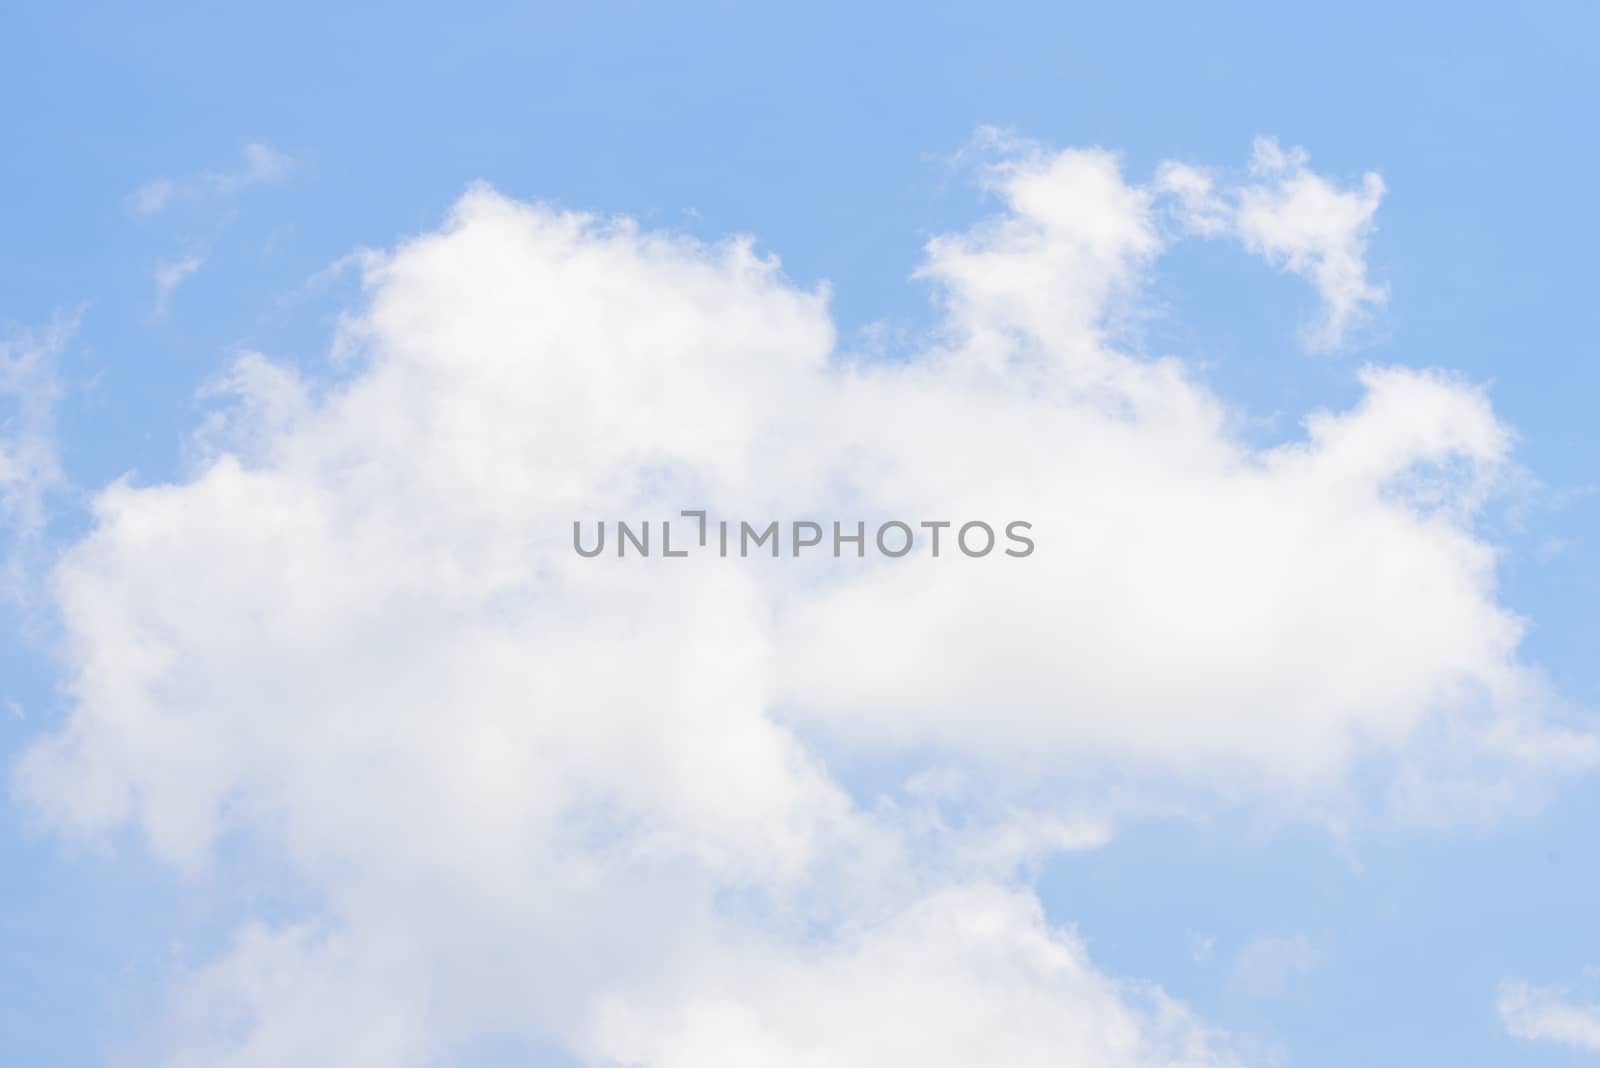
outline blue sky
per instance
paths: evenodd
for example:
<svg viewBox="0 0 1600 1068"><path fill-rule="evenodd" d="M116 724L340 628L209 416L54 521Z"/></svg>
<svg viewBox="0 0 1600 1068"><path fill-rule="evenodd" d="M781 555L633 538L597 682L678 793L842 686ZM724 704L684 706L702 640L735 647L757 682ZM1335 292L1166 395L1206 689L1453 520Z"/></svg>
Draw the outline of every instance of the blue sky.
<svg viewBox="0 0 1600 1068"><path fill-rule="evenodd" d="M1202 12L1187 6L935 5L908 9L474 5L452 8L281 5L257 10L34 4L9 12L1 39L0 326L6 334L76 323L58 355L61 398L53 433L63 472L40 543L17 548L28 575L0 642L0 748L10 764L68 713L70 664L44 572L88 528L94 492L128 472L135 485L190 481L202 467L191 438L213 404L201 392L246 348L328 382L353 373L329 353L340 317L361 299L347 256L433 230L474 181L512 198L639 220L640 226L707 239L750 233L801 290L826 282L842 346L926 331L939 314L930 283L911 279L931 236L963 230L998 207L976 180L970 145L980 127L1000 127L1053 150L1101 145L1140 183L1169 158L1238 169L1259 135L1306 148L1313 169L1346 187L1375 170L1386 187L1365 263L1389 300L1334 353L1301 352L1295 331L1317 313L1316 292L1225 242L1185 241L1154 265L1137 343L1147 355L1179 354L1241 420L1243 438L1262 447L1296 437L1305 412L1355 404L1361 364L1449 369L1487 388L1497 417L1516 432L1514 485L1474 522L1498 554L1499 603L1530 622L1520 650L1576 722L1599 706L1600 444L1591 409L1600 388L1591 250L1600 239L1588 105L1600 93L1596 12L1588 4L1349 6L1315 12L1259 4ZM1494 819L1436 828L1371 818L1334 830L1245 801L1120 825L1109 845L1041 861L1034 884L1051 921L1075 928L1102 973L1158 984L1239 1040L1251 1064L1584 1064L1600 1054L1511 1036L1495 1007L1508 977L1594 996L1600 956L1600 867L1592 847L1600 787L1593 774L1554 777ZM8 1064L147 1063L173 975L216 954L243 917L283 918L316 911L316 888L235 840L219 869L196 877L155 858L129 827L86 844L17 801L0 814L0 1028ZM442 1063L559 1063L555 1054L485 1038ZM176 190L159 211L140 213L134 197L162 178ZM163 294L160 273L188 260L194 267Z"/></svg>

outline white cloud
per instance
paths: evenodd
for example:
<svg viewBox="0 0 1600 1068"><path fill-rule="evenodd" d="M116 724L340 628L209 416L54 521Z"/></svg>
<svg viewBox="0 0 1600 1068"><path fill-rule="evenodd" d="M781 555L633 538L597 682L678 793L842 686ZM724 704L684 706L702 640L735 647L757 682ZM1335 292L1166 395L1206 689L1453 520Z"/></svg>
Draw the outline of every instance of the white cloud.
<svg viewBox="0 0 1600 1068"><path fill-rule="evenodd" d="M604 1004L597 1052L605 1063L687 1068L716 1064L799 1068L993 1064L1028 1068L1064 1065L1214 1065L1220 1062L1189 1013L1155 990L1110 981L1090 967L1077 939L1048 927L1031 896L980 887L938 895L821 950L811 959L735 964L730 974L692 992L666 991L660 1005Z"/></svg>
<svg viewBox="0 0 1600 1068"><path fill-rule="evenodd" d="M1217 192L1215 179L1206 169L1174 161L1166 161L1158 169L1154 185L1159 192L1176 198L1177 219L1191 233L1208 237L1221 236L1233 227L1234 207Z"/></svg>
<svg viewBox="0 0 1600 1068"><path fill-rule="evenodd" d="M77 323L63 318L42 332L20 331L0 340L0 531L5 571L3 586L6 597L23 596L48 516L48 498L63 487L64 480L58 456L56 422L61 393L58 365L61 351Z"/></svg>
<svg viewBox="0 0 1600 1068"><path fill-rule="evenodd" d="M1100 976L1071 932L1046 922L1026 880L1044 852L1094 847L1121 814L1093 777L1290 805L1339 805L1359 763L1412 760L1423 740L1447 734L1467 771L1486 754L1525 773L1593 760L1593 740L1548 729L1537 682L1516 654L1522 623L1495 600L1493 552L1472 521L1508 461L1510 437L1479 390L1442 374L1370 367L1355 408L1309 415L1302 441L1258 451L1229 436L1226 410L1174 360L1143 362L1117 350L1105 321L1161 252L1153 188L1128 184L1104 152L1031 153L991 172L1006 211L970 232L931 241L923 272L942 292L948 314L936 346L892 366L840 358L823 294L800 291L744 241L712 247L471 190L441 230L362 262L368 297L341 343L355 362L342 382L313 382L253 355L228 380L241 403L203 428L208 460L190 482L101 491L93 533L67 552L56 574L74 712L19 768L18 790L65 831L97 835L133 823L162 858L191 871L216 863L222 838L293 872L322 906L302 923L243 929L233 948L178 988L173 1062L267 1066L334 1050L341 1064L417 1065L477 1034L548 1035L595 1063L962 1066L996 1047L1004 1064L1189 1065L1224 1063L1226 1043L1159 994ZM668 517L689 506L732 518L1031 519L1039 550L1027 560L580 560L569 546L572 520ZM857 797L831 770L831 752L897 761L913 781Z"/></svg>
<svg viewBox="0 0 1600 1068"><path fill-rule="evenodd" d="M1308 157L1302 149L1283 150L1274 139L1261 138L1256 141L1249 174L1256 180L1221 189L1210 171L1184 164L1167 162L1158 172L1155 189L1176 198L1177 216L1188 231L1205 236L1231 235L1276 266L1313 283L1322 301L1321 318L1307 330L1303 339L1310 350L1324 351L1340 347L1347 333L1387 302L1387 289L1368 281L1365 259L1367 243L1385 187L1379 175L1368 172L1356 190L1344 190L1308 168Z"/></svg>
<svg viewBox="0 0 1600 1068"><path fill-rule="evenodd" d="M1576 1004L1569 1000L1566 991L1554 988L1533 986L1520 980L1509 980L1501 985L1497 1006L1500 1017L1509 1034L1522 1039L1554 1043L1600 1053L1600 1004Z"/></svg>
<svg viewBox="0 0 1600 1068"><path fill-rule="evenodd" d="M282 181L292 170L293 160L288 156L263 142L247 142L242 146L237 166L223 170L207 170L190 176L156 178L138 187L127 198L128 209L136 216L154 216L178 204L213 201L229 198L245 190Z"/></svg>
<svg viewBox="0 0 1600 1068"><path fill-rule="evenodd" d="M420 993L406 983L408 961L398 962L352 952L346 938L323 936L305 926L274 930L253 922L238 932L227 955L193 972L175 993L169 1025L177 1037L170 1068L211 1068L217 1064L264 1068L292 1064L332 1064L360 1068L424 1063L435 1050L427 1028L427 1017ZM239 1020L251 1024L240 1039Z"/></svg>
<svg viewBox="0 0 1600 1068"><path fill-rule="evenodd" d="M158 178L144 184L130 194L125 202L134 215L151 217L178 206L199 206L221 215L225 221L232 213L232 202L244 191L282 181L292 172L293 162L290 157L264 143L248 142L242 146L239 163L231 169L206 171L182 178ZM180 255L158 261L152 271L156 287L154 312L157 317L166 315L177 289L207 263L208 253L191 249Z"/></svg>
<svg viewBox="0 0 1600 1068"><path fill-rule="evenodd" d="M1360 321L1370 308L1382 305L1388 299L1386 290L1367 282L1364 253L1373 218L1385 188L1376 173L1365 174L1359 192L1343 192L1307 169L1303 151L1283 152L1273 140L1258 140L1251 170L1269 182L1241 189L1237 225L1239 234L1247 247L1267 257L1271 262L1313 281L1324 302L1324 317L1308 335L1309 345L1320 350L1339 346L1348 328Z"/></svg>
<svg viewBox="0 0 1600 1068"><path fill-rule="evenodd" d="M159 262L155 267L154 276L157 287L157 313L164 314L168 308L172 297L185 280L201 268L205 262L205 256L192 253L173 260Z"/></svg>

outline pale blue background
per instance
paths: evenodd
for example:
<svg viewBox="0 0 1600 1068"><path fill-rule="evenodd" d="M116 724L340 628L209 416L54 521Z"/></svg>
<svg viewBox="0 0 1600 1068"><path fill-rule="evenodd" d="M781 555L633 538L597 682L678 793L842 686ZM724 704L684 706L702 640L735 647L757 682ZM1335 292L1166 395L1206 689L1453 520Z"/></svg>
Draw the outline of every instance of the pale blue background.
<svg viewBox="0 0 1600 1068"><path fill-rule="evenodd" d="M1172 313L1150 326L1150 347L1205 358L1221 394L1290 434L1296 413L1353 397L1352 366L1361 361L1449 366L1490 384L1498 412L1520 431L1519 459L1542 483L1513 518L1496 516L1506 602L1535 621L1526 649L1569 699L1600 708L1600 501L1584 492L1600 478L1596 274L1600 8L1591 4L1263 5L806 5L775 14L741 6L221 5L12 4L0 16L0 327L31 326L81 307L81 326L65 357L64 463L75 486L91 488L132 468L146 481L178 474L181 442L203 409L194 392L241 345L320 368L343 288L307 291L304 280L347 252L432 227L469 181L708 236L750 231L805 285L827 277L845 336L878 317L913 326L929 318L928 290L907 280L925 238L990 210L948 160L982 123L1005 126L1054 146L1097 144L1122 150L1130 176L1143 179L1161 158L1237 166L1258 133L1308 147L1318 171L1348 179L1375 168L1389 185L1369 261L1392 303L1348 353L1308 358L1292 342L1315 297L1226 244L1186 244L1161 263L1157 291ZM1586 1058L1504 1037L1492 1003L1502 976L1571 983L1600 961L1599 783L1569 787L1544 811L1489 832L1366 830L1350 841L1274 829L1243 813L1205 830L1160 823L1130 829L1105 851L1052 863L1041 887L1054 916L1077 924L1105 970L1161 982L1212 1021L1274 1045L1296 1066L1560 1065ZM149 1021L170 962L205 954L231 920L238 887L177 885L128 842L110 856L74 854L0 809L0 1064L41 1066L94 1064ZM267 141L297 160L290 180L238 197L235 217L182 207L149 221L130 216L124 198L145 180L235 166L244 139ZM0 755L8 760L60 712L40 624L12 615L0 641L0 695L22 703L25 718L0 717ZM1234 955L1257 937L1301 935L1319 949L1317 962L1273 993L1229 981ZM203 243L211 258L156 314L152 265ZM472 1064L553 1063L527 1051L485 1048ZM82 529L81 499L62 500L52 537ZM269 908L292 908L292 889L259 872ZM1195 960L1195 937L1215 938L1211 956Z"/></svg>

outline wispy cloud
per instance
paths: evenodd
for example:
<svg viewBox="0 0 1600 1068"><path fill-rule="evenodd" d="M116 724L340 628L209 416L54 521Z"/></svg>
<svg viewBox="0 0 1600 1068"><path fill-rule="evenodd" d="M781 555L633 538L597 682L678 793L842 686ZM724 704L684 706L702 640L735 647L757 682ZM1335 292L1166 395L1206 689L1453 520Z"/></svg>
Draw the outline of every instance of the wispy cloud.
<svg viewBox="0 0 1600 1068"><path fill-rule="evenodd" d="M209 254L204 248L215 239L215 231L225 228L235 215L234 199L247 190L280 182L290 174L295 163L288 155L263 142L250 141L242 145L238 162L227 169L211 169L185 177L163 177L150 180L129 194L125 201L130 212L139 217L151 218L178 208L188 208L185 219L213 232L209 238L191 236L187 251L158 260L151 271L156 285L155 316L164 316L177 289L208 262Z"/></svg>
<svg viewBox="0 0 1600 1068"><path fill-rule="evenodd" d="M233 196L246 189L273 184L286 178L293 168L293 160L286 154L263 142L247 142L242 146L240 159L235 167L221 170L209 170L183 177L159 177L141 185L127 196L127 207L133 214L143 217L155 216L180 203L213 201Z"/></svg>
<svg viewBox="0 0 1600 1068"><path fill-rule="evenodd" d="M1600 1053L1600 1003L1579 1004L1571 1000L1567 991L1553 987L1538 987L1521 980L1508 980L1501 985L1497 1005L1499 1015L1508 1033L1517 1038L1553 1043Z"/></svg>
<svg viewBox="0 0 1600 1068"><path fill-rule="evenodd" d="M0 565L4 565L0 583L7 598L19 597L25 586L26 564L38 546L46 523L48 499L63 483L57 445L56 422L61 392L58 367L59 354L76 327L76 316L59 319L41 332L21 331L0 339Z"/></svg>
<svg viewBox="0 0 1600 1068"><path fill-rule="evenodd" d="M1277 267L1310 281L1321 298L1321 316L1304 331L1304 345L1315 352L1340 348L1349 332L1387 302L1387 289L1368 280L1365 249L1386 187L1377 173L1365 173L1358 188L1346 189L1309 169L1307 152L1298 148L1284 150L1274 138L1256 139L1247 182L1221 188L1209 170L1175 162L1164 164L1157 177L1157 190L1176 199L1178 219L1190 233L1210 237L1233 235L1250 251Z"/></svg>
<svg viewBox="0 0 1600 1068"><path fill-rule="evenodd" d="M191 253L172 260L158 262L153 272L157 287L157 301L156 310L158 315L165 313L175 292L186 280L203 266L206 261L206 256L199 253Z"/></svg>
<svg viewBox="0 0 1600 1068"><path fill-rule="evenodd" d="M1295 977L1314 969L1322 956L1314 945L1305 935L1261 937L1250 942L1241 949L1234 960L1231 976L1232 985L1239 992L1258 997L1280 996Z"/></svg>

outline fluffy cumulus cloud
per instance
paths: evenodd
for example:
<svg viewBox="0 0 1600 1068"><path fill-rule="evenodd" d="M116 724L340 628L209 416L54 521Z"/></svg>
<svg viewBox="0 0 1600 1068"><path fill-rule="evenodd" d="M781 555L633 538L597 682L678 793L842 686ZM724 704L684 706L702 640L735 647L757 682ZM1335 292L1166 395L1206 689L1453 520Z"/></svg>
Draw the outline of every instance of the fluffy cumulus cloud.
<svg viewBox="0 0 1600 1068"><path fill-rule="evenodd" d="M1517 1038L1559 1044L1600 1054L1600 1004L1575 1003L1563 989L1534 986L1519 980L1509 980L1502 985L1498 1000L1499 1015L1508 1033Z"/></svg>
<svg viewBox="0 0 1600 1068"><path fill-rule="evenodd" d="M1455 776L1592 762L1594 742L1545 723L1546 698L1516 652L1523 623L1496 601L1493 548L1474 532L1474 518L1508 467L1511 437L1479 390L1444 373L1368 367L1349 410L1308 413L1302 437L1257 449L1231 436L1229 413L1182 362L1123 352L1110 325L1162 250L1165 205L1184 202L1171 172L1132 184L1106 152L1022 150L988 172L1005 210L972 230L931 241L921 272L943 297L940 329L903 361L860 361L839 350L823 293L799 289L745 241L712 245L470 190L440 230L364 260L365 300L347 317L345 374L325 382L252 354L223 383L237 402L205 428L209 458L188 482L101 491L92 530L57 568L72 713L17 769L17 789L64 832L93 835L135 825L158 855L191 872L243 855L288 872L313 910L288 922L253 921L175 987L169 1049L174 1065L426 1065L483 1035L556 1043L589 1064L651 1066L1169 1066L1231 1063L1227 1043L1156 989L1102 975L1072 931L1045 917L1026 876L1038 856L1102 843L1118 817L1095 784L1110 772L1126 786L1327 809L1369 761L1424 781L1441 747ZM1288 155L1223 212L1251 248L1314 281L1337 322L1371 297L1358 257L1374 187L1345 193ZM573 551L572 522L676 518L682 509L783 527L782 557L661 556L587 559ZM966 557L949 527L937 559L925 539L908 556L791 554L789 522L861 521L965 521L1032 522L1033 555ZM866 784L838 767L896 768Z"/></svg>

